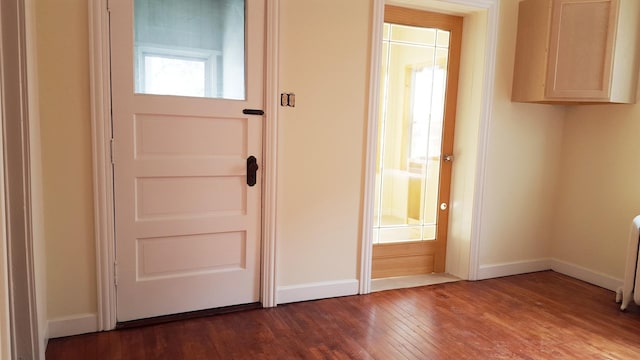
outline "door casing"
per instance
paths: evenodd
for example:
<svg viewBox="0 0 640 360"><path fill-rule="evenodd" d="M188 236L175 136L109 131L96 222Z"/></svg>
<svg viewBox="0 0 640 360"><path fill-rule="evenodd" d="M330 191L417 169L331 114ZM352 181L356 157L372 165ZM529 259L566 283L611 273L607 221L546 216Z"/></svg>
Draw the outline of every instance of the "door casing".
<svg viewBox="0 0 640 360"><path fill-rule="evenodd" d="M33 59L28 57L33 50L34 17L31 1L2 1L0 15L0 128L2 132L0 142L0 273L3 277L0 282L0 358L43 358L47 334L43 327L43 320L47 315L38 305L38 295L42 298L36 277L39 270L36 253L38 245L35 240L39 196L32 179L32 174L40 164L33 152L39 149L36 86L37 82Z"/></svg>
<svg viewBox="0 0 640 360"><path fill-rule="evenodd" d="M112 142L111 134L109 24L109 0L104 0L89 1L90 68L91 110L95 232L96 248L98 322L98 331L114 329L116 324L115 255L113 172L111 156ZM264 307L272 307L276 305L275 259L276 209L276 179L278 100L278 58L278 18L279 0L271 0L266 3L265 101L263 133L263 175L261 247L261 302Z"/></svg>
<svg viewBox="0 0 640 360"><path fill-rule="evenodd" d="M440 162L437 168L438 174L437 196L435 205L450 203L450 197L452 182L452 162L444 160L444 154L453 154L454 131L456 118L459 74L460 67L463 18L459 16L445 14L390 5L385 5L385 23L400 25L446 30L450 33L448 52L442 125ZM449 209L436 209L436 227L435 238L430 240L417 240L394 243L380 243L373 245L372 276L379 278L429 273L433 272L440 273L445 271L445 265L448 229ZM410 72L414 69L405 69L405 76L411 78ZM403 257L402 265L394 263ZM406 144L405 133L400 143ZM387 99L387 105L391 106L391 102ZM389 74L394 71L388 68ZM429 161L423 166L428 167ZM408 154L402 154L403 159ZM380 156L384 157L383 150ZM404 106L409 106L405 101ZM379 141L384 144L384 139Z"/></svg>

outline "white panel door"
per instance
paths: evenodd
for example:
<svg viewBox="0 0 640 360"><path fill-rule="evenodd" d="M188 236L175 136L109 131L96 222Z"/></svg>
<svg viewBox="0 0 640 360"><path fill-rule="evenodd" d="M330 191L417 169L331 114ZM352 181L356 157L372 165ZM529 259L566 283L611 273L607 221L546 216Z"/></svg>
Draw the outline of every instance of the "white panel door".
<svg viewBox="0 0 640 360"><path fill-rule="evenodd" d="M221 0L110 0L110 20L111 42L117 278L117 321L123 321L259 301L261 189L260 170L255 187L248 185L247 159L254 155L259 165L262 158L262 116L242 114L244 109L263 109L264 0Z"/></svg>

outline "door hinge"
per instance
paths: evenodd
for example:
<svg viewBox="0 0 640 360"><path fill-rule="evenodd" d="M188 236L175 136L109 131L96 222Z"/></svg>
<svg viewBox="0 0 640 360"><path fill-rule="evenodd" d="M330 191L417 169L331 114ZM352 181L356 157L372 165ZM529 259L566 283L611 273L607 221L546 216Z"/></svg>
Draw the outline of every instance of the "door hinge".
<svg viewBox="0 0 640 360"><path fill-rule="evenodd" d="M110 12L111 10L111 0L106 0L106 4L107 12Z"/></svg>
<svg viewBox="0 0 640 360"><path fill-rule="evenodd" d="M114 140L112 137L110 140L110 157L112 165L115 164L114 157Z"/></svg>
<svg viewBox="0 0 640 360"><path fill-rule="evenodd" d="M117 286L118 284L118 272L117 261L115 261L114 264L114 285Z"/></svg>

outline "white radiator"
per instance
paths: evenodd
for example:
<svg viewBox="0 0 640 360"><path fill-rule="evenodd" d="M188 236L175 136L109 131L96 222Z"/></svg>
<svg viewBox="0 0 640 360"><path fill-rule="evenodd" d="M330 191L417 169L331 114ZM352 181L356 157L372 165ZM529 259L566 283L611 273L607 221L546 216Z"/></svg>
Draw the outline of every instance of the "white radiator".
<svg viewBox="0 0 640 360"><path fill-rule="evenodd" d="M638 260L640 257L640 249L639 245L640 233L640 215L635 217L632 223L629 238L626 264L624 276L624 285L617 290L616 298L616 302L621 302L620 310L625 310L632 299L633 299L636 304L640 305L640 263Z"/></svg>

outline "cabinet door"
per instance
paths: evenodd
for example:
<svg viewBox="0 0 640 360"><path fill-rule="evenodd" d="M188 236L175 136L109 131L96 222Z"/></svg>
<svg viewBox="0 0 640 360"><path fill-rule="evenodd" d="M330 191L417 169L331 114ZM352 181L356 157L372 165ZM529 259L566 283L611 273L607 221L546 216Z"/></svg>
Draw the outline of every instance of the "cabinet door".
<svg viewBox="0 0 640 360"><path fill-rule="evenodd" d="M618 0L555 0L553 3L547 78L546 97L552 99L591 99L596 100L609 98L610 90L612 69L613 45L619 2Z"/></svg>

